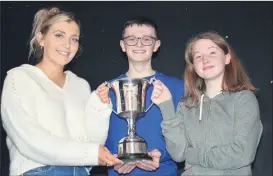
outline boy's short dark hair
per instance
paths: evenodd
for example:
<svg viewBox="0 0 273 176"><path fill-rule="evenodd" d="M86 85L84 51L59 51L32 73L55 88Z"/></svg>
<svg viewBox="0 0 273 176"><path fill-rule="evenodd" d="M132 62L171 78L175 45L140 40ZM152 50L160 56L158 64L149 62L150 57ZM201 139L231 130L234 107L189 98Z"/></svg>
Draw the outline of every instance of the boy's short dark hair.
<svg viewBox="0 0 273 176"><path fill-rule="evenodd" d="M124 37L125 29L134 25L140 25L138 26L144 25L149 26L153 28L154 28L155 32L156 38L159 39L158 30L158 28L155 22L152 20L146 17L142 16L138 17L134 19L129 20L124 23L124 25L122 33L122 38Z"/></svg>

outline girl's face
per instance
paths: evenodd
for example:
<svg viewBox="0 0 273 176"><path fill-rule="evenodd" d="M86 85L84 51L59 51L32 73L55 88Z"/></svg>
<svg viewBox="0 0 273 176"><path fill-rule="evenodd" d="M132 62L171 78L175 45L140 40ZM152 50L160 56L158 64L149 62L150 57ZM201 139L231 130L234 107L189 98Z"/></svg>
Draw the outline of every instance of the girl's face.
<svg viewBox="0 0 273 176"><path fill-rule="evenodd" d="M224 72L225 68L225 64L226 65L230 63L230 54L225 55L223 50L216 44L210 40L208 39L200 39L193 44L192 50L192 54L194 69L198 76L202 78L206 81L208 80L223 79Z"/></svg>

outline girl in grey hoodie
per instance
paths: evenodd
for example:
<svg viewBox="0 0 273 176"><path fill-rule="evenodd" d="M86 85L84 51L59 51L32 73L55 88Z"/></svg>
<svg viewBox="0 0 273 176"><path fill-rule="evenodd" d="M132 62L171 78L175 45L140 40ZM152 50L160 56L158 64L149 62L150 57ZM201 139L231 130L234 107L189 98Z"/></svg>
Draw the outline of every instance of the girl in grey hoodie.
<svg viewBox="0 0 273 176"><path fill-rule="evenodd" d="M241 175L245 176L252 175L251 164L255 158L256 150L258 146L263 128L260 118L259 108L257 100L253 93L256 89L251 83L246 73L230 47L223 37L214 32L205 32L191 39L188 44L185 52L186 68L184 77L185 85L185 94L177 108L177 113L171 100L172 98L168 89L161 81L154 81L154 90L152 96L152 101L158 105L163 115L163 120L161 124L163 134L166 140L168 150L172 158L177 162L185 161L185 171L181 176L192 175L204 175L208 176L215 175L219 176L224 175L236 176Z"/></svg>

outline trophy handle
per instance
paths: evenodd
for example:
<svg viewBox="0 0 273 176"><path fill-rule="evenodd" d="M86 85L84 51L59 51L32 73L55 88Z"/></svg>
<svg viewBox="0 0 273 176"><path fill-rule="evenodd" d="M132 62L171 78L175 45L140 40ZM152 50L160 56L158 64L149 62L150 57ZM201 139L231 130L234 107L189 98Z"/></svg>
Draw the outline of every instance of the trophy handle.
<svg viewBox="0 0 273 176"><path fill-rule="evenodd" d="M155 78L155 76L149 79L151 80L148 80L149 84L151 84L158 79Z"/></svg>
<svg viewBox="0 0 273 176"><path fill-rule="evenodd" d="M155 77L155 76L149 79L151 80L148 80L149 84L151 84L151 86L153 82L157 80ZM145 113L149 111L154 104L155 103L151 103L147 109L146 108Z"/></svg>
<svg viewBox="0 0 273 176"><path fill-rule="evenodd" d="M112 84L106 81L105 82L107 87L111 88L112 86ZM114 109L113 111L113 107L112 110L117 116L118 114Z"/></svg>
<svg viewBox="0 0 273 176"><path fill-rule="evenodd" d="M145 113L149 111L149 110L154 104L155 103L151 103L149 107L145 110Z"/></svg>
<svg viewBox="0 0 273 176"><path fill-rule="evenodd" d="M113 112L117 115L119 114L114 110L112 109Z"/></svg>

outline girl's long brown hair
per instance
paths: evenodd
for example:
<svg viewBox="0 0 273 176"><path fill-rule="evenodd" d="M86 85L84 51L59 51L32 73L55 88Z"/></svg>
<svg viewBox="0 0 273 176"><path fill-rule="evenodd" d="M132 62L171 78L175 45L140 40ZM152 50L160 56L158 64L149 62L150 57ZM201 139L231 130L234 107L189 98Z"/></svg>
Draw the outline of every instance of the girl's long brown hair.
<svg viewBox="0 0 273 176"><path fill-rule="evenodd" d="M198 40L203 39L208 39L215 43L218 47L222 49L225 55L230 53L231 60L229 64L225 66L224 76L222 86L223 91L235 92L243 90L248 90L255 91L256 89L250 81L248 76L240 62L231 48L224 38L215 32L206 32L198 35L189 40L186 47L185 54L186 65L184 77L185 88L184 92L185 92L182 102L183 100L188 108L199 104L200 95L204 92L206 88L204 80L198 76L194 69L193 64L193 56L192 50L193 46Z"/></svg>

